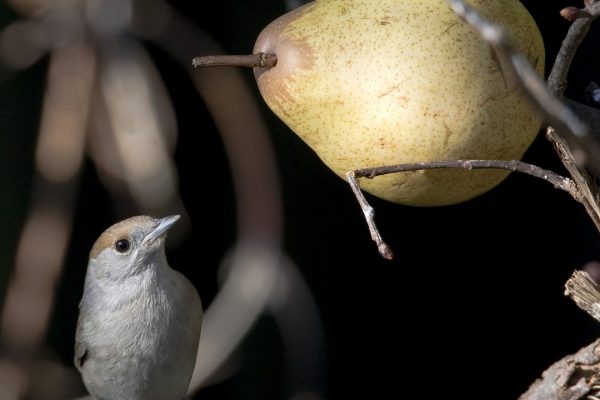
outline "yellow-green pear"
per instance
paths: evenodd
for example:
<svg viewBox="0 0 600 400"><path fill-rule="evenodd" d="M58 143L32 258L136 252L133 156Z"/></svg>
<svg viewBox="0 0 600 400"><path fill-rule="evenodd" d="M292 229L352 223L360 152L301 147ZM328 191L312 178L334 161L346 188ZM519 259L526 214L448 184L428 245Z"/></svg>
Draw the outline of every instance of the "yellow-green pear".
<svg viewBox="0 0 600 400"><path fill-rule="evenodd" d="M263 98L276 115L307 143L336 174L343 178L349 170L414 162L453 159L520 159L539 131L540 121L518 90L508 86L494 52L473 28L459 19L450 8L446 0L316 0L275 20L262 31L256 42L254 53L275 53L277 60L275 67L255 68L255 76ZM361 181L361 187L376 196L402 204L422 206L440 206L466 201L493 188L508 175L508 171L492 170L465 171L447 169L391 174ZM543 41L535 22L518 0L473 0L468 3L490 20L505 27L512 42L542 75L544 63Z"/></svg>

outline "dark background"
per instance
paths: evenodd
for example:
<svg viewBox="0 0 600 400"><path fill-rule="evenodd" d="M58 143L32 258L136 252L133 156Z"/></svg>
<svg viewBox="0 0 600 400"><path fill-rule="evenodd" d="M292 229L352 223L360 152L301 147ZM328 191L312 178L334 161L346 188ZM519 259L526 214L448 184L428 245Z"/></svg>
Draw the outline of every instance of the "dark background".
<svg viewBox="0 0 600 400"><path fill-rule="evenodd" d="M379 257L371 241L359 208L346 183L327 170L314 153L269 111L259 96L250 70L244 73L270 127L278 161L285 211L285 250L297 264L317 302L324 327L326 350L321 356L326 363L324 395L330 399L395 397L410 389L414 398L457 397L464 399L515 399L552 363L600 336L600 326L563 295L563 286L573 270L600 257L598 233L580 204L542 180L514 174L492 191L466 203L443 208L414 208L392 204L369 196L382 233L397 255L392 262ZM157 48L147 45L171 94L179 124L179 140L176 155L183 199L194 223L188 238L169 255L173 265L185 265L187 259L204 259L202 270L180 269L193 280L207 306L217 291L217 265L235 238L234 198L226 155L209 113L193 88L184 70ZM47 64L47 59L28 69L3 75L0 85L0 227L1 236L0 295L4 291L18 236L28 208L32 180L34 149ZM80 183L74 229L47 343L70 366L75 323L89 248L99 233L115 221L115 206L88 161ZM284 395L284 349L273 320L266 315L255 327L241 348L240 369L232 378L202 391L198 399L282 399ZM259 32L266 24L285 11L284 3L276 0L223 0L216 2L170 2L203 29L209 32L228 53L249 53ZM580 2L522 1L538 23L546 44L548 72L569 24L558 16L560 8ZM599 32L596 24L578 54L569 79L568 97L584 102L584 87L600 75L600 62L597 55ZM560 172L564 172L551 146L541 133L523 160ZM2 3L0 10L4 24L18 18Z"/></svg>

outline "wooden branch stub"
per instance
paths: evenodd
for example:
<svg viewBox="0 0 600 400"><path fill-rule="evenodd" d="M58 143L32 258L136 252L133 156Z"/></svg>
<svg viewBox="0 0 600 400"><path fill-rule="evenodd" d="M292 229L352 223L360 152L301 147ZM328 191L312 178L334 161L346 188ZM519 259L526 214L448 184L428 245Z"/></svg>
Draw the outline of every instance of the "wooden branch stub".
<svg viewBox="0 0 600 400"><path fill-rule="evenodd" d="M568 355L551 366L543 373L541 378L535 381L524 394L519 397L519 400L578 400L597 393L596 385L598 381L597 377L600 372L600 338L591 344L583 348L573 355Z"/></svg>
<svg viewBox="0 0 600 400"><path fill-rule="evenodd" d="M524 394L520 396L518 400L572 400L600 398L600 338L594 342L580 350L576 353L565 357L552 365L543 373L541 378L535 381ZM575 271L565 285L565 295L569 296L579 307L596 319L600 321L600 288L586 271Z"/></svg>
<svg viewBox="0 0 600 400"><path fill-rule="evenodd" d="M596 320L600 321L600 288L594 281L586 271L575 271L565 285L565 295L569 296L577 305L580 308L585 311Z"/></svg>

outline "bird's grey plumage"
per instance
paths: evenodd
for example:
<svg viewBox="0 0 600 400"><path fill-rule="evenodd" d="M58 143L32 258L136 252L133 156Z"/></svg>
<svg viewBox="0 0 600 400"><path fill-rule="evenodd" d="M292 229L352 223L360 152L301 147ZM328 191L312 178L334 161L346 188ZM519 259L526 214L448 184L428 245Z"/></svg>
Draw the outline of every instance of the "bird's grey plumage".
<svg viewBox="0 0 600 400"><path fill-rule="evenodd" d="M164 252L164 232L156 232L162 222L165 232L175 220L134 217L113 226L101 235L91 252L77 326L75 350L75 364L81 373L85 384L92 395L99 400L179 400L184 398L194 368L200 332L202 311L200 299L192 284L181 274L168 266ZM129 240L131 248L121 254L115 247L115 243L121 239Z"/></svg>

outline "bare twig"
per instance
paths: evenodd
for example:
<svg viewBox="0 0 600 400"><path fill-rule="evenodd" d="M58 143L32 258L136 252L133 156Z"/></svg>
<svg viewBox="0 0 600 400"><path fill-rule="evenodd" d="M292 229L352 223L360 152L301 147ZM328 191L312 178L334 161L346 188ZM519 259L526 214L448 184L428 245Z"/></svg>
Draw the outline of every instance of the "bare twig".
<svg viewBox="0 0 600 400"><path fill-rule="evenodd" d="M553 94L557 96L562 96L566 88L567 75L577 50L588 32L591 24L600 14L600 3L592 3L584 10L587 12L579 14L579 18L572 24L562 44L548 78L548 85Z"/></svg>
<svg viewBox="0 0 600 400"><path fill-rule="evenodd" d="M391 249L383 240L374 220L375 213L373 207L368 202L360 189L356 175L356 171L349 171L346 175L351 188L357 199L365 217L372 239L376 244L379 252L381 256L387 259L392 259L394 255Z"/></svg>
<svg viewBox="0 0 600 400"><path fill-rule="evenodd" d="M384 258L391 259L393 255L391 248L384 242L374 220L374 211L360 190L357 178L372 178L383 175L417 170L440 169L446 169L450 168L471 170L476 169L502 169L526 174L549 182L556 188L567 192L577 201L583 203L583 199L573 181L554 172L517 160L441 160L435 161L400 164L398 165L359 169L347 172L347 179L363 211L372 239L376 244L380 253Z"/></svg>
<svg viewBox="0 0 600 400"><path fill-rule="evenodd" d="M548 139L554 146L563 164L570 174L577 187L582 199L581 203L583 204L588 214L597 228L600 232L600 206L598 203L598 195L597 188L594 181L585 169L579 167L575 161L573 156L565 141L553 127L548 127L546 133Z"/></svg>
<svg viewBox="0 0 600 400"><path fill-rule="evenodd" d="M363 177L368 178L394 173L411 171L429 169L445 169L449 168L470 170L477 169L500 169L523 173L529 175L542 179L550 183L556 188L568 192L575 200L580 201L580 197L572 180L556 173L531 164L516 160L442 160L428 162L410 163L397 165L372 168L357 169L354 172L357 178Z"/></svg>

